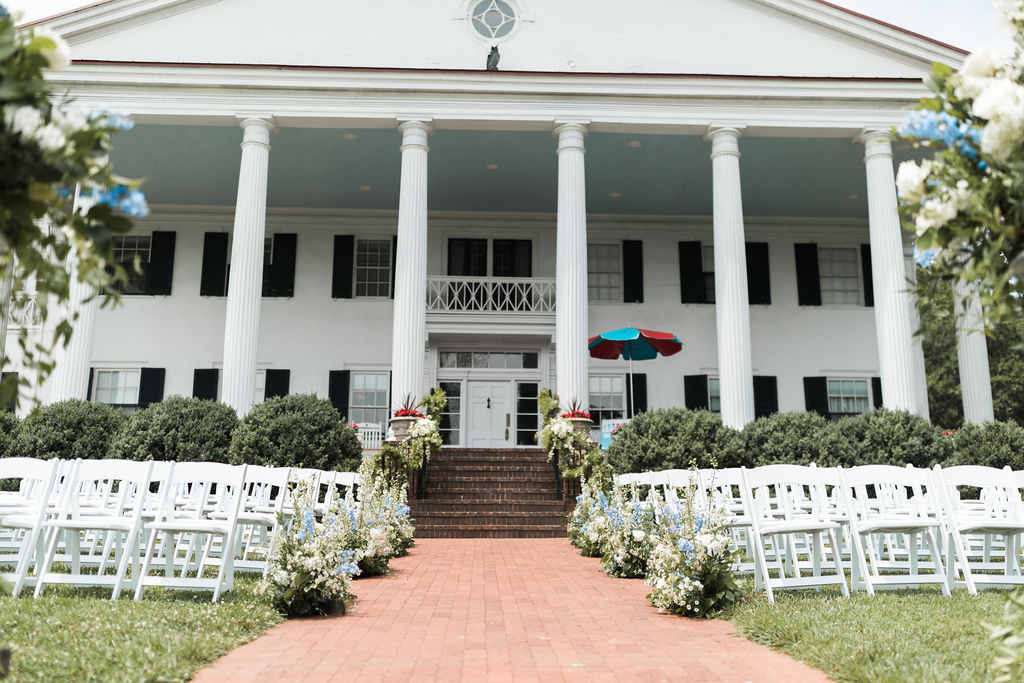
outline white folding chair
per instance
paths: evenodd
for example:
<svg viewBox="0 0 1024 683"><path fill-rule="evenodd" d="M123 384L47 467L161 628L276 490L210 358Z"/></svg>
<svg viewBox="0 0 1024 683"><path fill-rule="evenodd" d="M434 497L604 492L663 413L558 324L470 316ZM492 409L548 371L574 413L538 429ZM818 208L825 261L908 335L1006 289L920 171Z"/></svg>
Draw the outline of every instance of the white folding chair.
<svg viewBox="0 0 1024 683"><path fill-rule="evenodd" d="M725 507L736 558L732 566L733 573L744 574L755 573L754 551L751 539L751 520L745 511L741 491L744 485L743 476L740 468L726 468L724 469L702 469L698 472L701 489L710 500Z"/></svg>
<svg viewBox="0 0 1024 683"><path fill-rule="evenodd" d="M34 583L35 578L27 576L31 566L38 563L45 554L45 538L42 532L43 525L50 511L50 499L60 492L58 478L59 462L56 458L48 461L25 458L9 459L4 463L3 478L17 480L19 495L15 501L13 496L0 514L0 531L4 532L0 546L0 567L7 566L13 567L13 571L0 573L0 577L13 577L12 595L17 597L24 586Z"/></svg>
<svg viewBox="0 0 1024 683"><path fill-rule="evenodd" d="M233 567L234 553L229 550L222 551L223 557L219 564L216 578L204 577L204 570L212 561L204 550L211 547L205 540L209 535L221 539L221 549L233 549L238 531L238 519L244 500L246 465L234 466L220 463L197 462L193 463L176 463L172 470L159 510L153 521L145 524L144 529L150 533L134 598L140 600L146 586L152 586L213 591L213 602L218 601L222 591L233 588ZM155 557L155 546L158 535L163 537L164 576L149 576L149 569ZM183 562L178 563L179 547L175 540L177 535L190 536ZM187 490L188 496L179 495Z"/></svg>
<svg viewBox="0 0 1024 683"><path fill-rule="evenodd" d="M975 594L978 584L1003 586L1024 584L1020 561L1021 535L1024 530L1024 506L1021 499L1021 492L1009 467L1002 469L972 465L956 466L944 469L935 464L933 475L945 519L948 536L946 563L948 579L951 587L966 586L970 594ZM979 500L961 500L961 488L980 488ZM1002 553L1003 562L995 562L996 553ZM963 576L963 580L957 580L957 568Z"/></svg>
<svg viewBox="0 0 1024 683"><path fill-rule="evenodd" d="M943 523L937 516L930 473L926 470L885 465L867 465L838 470L842 493L846 500L853 551L852 582L855 589L863 588L872 596L876 587L915 586L926 584L939 584L944 595L950 595L950 586L943 568L938 538L943 532ZM921 560L926 552L933 569L932 575L920 573Z"/></svg>
<svg viewBox="0 0 1024 683"><path fill-rule="evenodd" d="M844 596L849 595L844 571L839 558L837 533L840 523L826 518L827 506L825 489L816 469L802 466L779 464L749 470L741 468L743 483L741 490L745 512L750 520L750 532L755 564L755 584L765 589L770 603L774 604L774 590L839 585ZM778 577L772 576L765 552L765 539L773 540ZM834 573L823 573L826 553L831 555ZM809 565L810 576L801 572L801 564ZM808 562L802 563L800 555L808 555Z"/></svg>
<svg viewBox="0 0 1024 683"><path fill-rule="evenodd" d="M236 571L252 571L267 574L274 541L280 527L279 516L284 510L291 468L248 465L246 470L245 485L245 497L238 521L240 533L237 538L234 564ZM249 559L253 555L260 559ZM219 518L225 513L218 513Z"/></svg>

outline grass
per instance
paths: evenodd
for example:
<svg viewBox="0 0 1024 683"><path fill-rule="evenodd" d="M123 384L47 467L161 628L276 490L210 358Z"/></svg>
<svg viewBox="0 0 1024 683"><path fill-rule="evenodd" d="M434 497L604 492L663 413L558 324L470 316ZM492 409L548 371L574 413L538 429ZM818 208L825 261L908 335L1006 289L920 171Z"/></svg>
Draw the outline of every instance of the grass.
<svg viewBox="0 0 1024 683"><path fill-rule="evenodd" d="M825 672L831 679L842 682L935 681L960 681L973 683L991 679L989 668L995 654L982 623L1001 624L1006 596L1004 590L983 591L973 597L964 590L954 591L952 597L946 598L936 589L881 591L871 598L862 592L854 592L849 599L843 598L838 590L776 592L776 604L771 607L762 593L753 593L721 616L734 622L741 633L749 639L772 647Z"/></svg>
<svg viewBox="0 0 1024 683"><path fill-rule="evenodd" d="M129 596L112 603L108 591L50 586L39 601L24 595L18 599L0 595L0 647L12 648L11 680L126 681L185 681L199 668L284 620L267 601L254 594L255 580L236 576L235 589L224 596L219 604L210 603L210 593L147 589L143 600L136 604Z"/></svg>

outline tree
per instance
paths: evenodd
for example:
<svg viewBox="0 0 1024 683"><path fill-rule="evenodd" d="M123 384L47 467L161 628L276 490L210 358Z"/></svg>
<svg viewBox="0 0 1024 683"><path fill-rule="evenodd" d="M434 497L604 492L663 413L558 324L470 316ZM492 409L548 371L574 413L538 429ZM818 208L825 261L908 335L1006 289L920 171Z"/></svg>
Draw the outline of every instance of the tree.
<svg viewBox="0 0 1024 683"><path fill-rule="evenodd" d="M118 299L111 283L127 279L123 267L112 262L112 236L127 232L132 225L127 215L143 216L148 213L144 195L137 189L139 183L115 176L109 160L112 132L130 128L132 122L116 112L87 111L55 95L44 77L46 70L62 69L70 63L70 50L61 37L45 29L17 29L14 18L0 5L0 206L0 292L0 314L8 316L13 305L9 292L22 292L29 281L34 280L40 317L53 329L52 337L30 342L27 328L20 329L17 340L22 350L22 369L35 372L40 384L53 369L53 350L69 342L76 313L63 304L69 300L72 276L110 305ZM12 375L0 382L0 404L18 403L18 380ZM0 368L9 364L4 356ZM21 384L28 385L22 372Z"/></svg>
<svg viewBox="0 0 1024 683"><path fill-rule="evenodd" d="M1002 55L987 46L968 56L958 72L943 64L933 64L933 72L925 81L934 96L923 98L917 109L909 114L897 133L921 146L936 149L932 158L919 164L910 160L901 165L896 179L902 204L913 218L906 226L917 233L917 246L923 250L936 249L935 274L948 282L960 277L971 283L980 283L979 292L988 322L1020 318L1024 310L1024 89L1024 0L998 0L1000 18L1014 37L1015 47Z"/></svg>

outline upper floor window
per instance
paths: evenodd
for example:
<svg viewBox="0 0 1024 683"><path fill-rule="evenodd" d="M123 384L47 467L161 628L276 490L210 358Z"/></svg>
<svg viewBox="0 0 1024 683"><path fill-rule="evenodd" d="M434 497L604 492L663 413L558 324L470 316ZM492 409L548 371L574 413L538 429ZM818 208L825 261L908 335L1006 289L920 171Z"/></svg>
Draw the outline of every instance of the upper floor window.
<svg viewBox="0 0 1024 683"><path fill-rule="evenodd" d="M128 280L119 290L125 294L147 294L150 257L152 239L150 235L125 235L112 237L113 261L124 268ZM136 270L136 259L138 260L139 270Z"/></svg>
<svg viewBox="0 0 1024 683"><path fill-rule="evenodd" d="M702 268L705 291L705 299L706 303L716 303L714 264L714 246L706 243L702 246Z"/></svg>
<svg viewBox="0 0 1024 683"><path fill-rule="evenodd" d="M860 277L858 251L856 248L840 248L818 247L818 264L820 277L821 297L822 304L851 304L856 305L860 303Z"/></svg>
<svg viewBox="0 0 1024 683"><path fill-rule="evenodd" d="M607 301L622 302L622 269L620 248L619 244L588 244L588 292L590 301Z"/></svg>
<svg viewBox="0 0 1024 683"><path fill-rule="evenodd" d="M390 295L391 279L391 248L392 244L390 239L359 239L356 243L355 286L355 296L378 297L386 297Z"/></svg>

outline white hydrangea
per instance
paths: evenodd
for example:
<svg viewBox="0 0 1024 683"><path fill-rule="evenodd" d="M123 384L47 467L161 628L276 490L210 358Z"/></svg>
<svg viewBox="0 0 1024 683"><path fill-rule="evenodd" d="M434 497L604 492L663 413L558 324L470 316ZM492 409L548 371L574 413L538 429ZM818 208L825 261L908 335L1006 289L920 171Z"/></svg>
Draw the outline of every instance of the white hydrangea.
<svg viewBox="0 0 1024 683"><path fill-rule="evenodd" d="M1024 0L995 0L996 14L996 21L998 26L1004 30L1012 33L1016 33L1017 29L1016 23L1024 22Z"/></svg>
<svg viewBox="0 0 1024 683"><path fill-rule="evenodd" d="M54 44L54 48L44 48L39 51L47 59L50 69L55 70L60 70L65 68L71 64L71 55L70 48L67 43L60 35L48 28L39 28L35 30L35 36L45 38L51 40Z"/></svg>
<svg viewBox="0 0 1024 683"><path fill-rule="evenodd" d="M994 76L1006 59L1006 55L997 51L990 45L986 44L968 56L965 60L960 70L960 75L976 78L990 78Z"/></svg>
<svg viewBox="0 0 1024 683"><path fill-rule="evenodd" d="M41 114L35 107L29 106L6 105L3 109L3 114L5 127L10 131L24 138L31 138L39 127L43 125L43 118Z"/></svg>
<svg viewBox="0 0 1024 683"><path fill-rule="evenodd" d="M933 197L923 201L915 222L917 234L921 235L928 230L944 226L957 215L957 209L955 203L948 199Z"/></svg>
<svg viewBox="0 0 1024 683"><path fill-rule="evenodd" d="M919 202L922 198L926 189L925 183L933 165L930 160L925 160L919 165L913 161L903 161L898 170L896 181L899 196L904 200L910 202Z"/></svg>
<svg viewBox="0 0 1024 683"><path fill-rule="evenodd" d="M57 125L50 123L39 128L34 132L34 137L39 146L43 151L50 152L58 151L64 147L67 142L67 137L63 131Z"/></svg>

